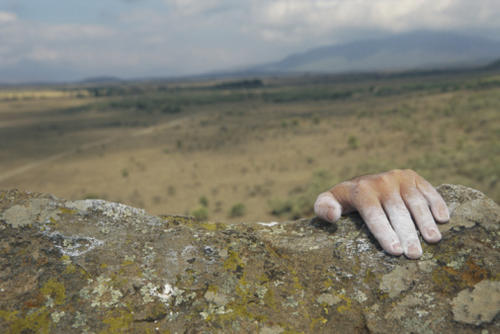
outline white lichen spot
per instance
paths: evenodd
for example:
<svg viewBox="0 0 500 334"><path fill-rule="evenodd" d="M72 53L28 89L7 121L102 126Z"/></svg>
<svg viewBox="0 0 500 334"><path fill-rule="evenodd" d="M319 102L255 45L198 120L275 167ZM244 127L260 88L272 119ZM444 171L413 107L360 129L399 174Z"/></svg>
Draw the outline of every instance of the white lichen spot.
<svg viewBox="0 0 500 334"><path fill-rule="evenodd" d="M188 257L190 257L191 258L196 256L197 254L195 246L189 245L185 247L184 248L181 253L181 256L185 258Z"/></svg>
<svg viewBox="0 0 500 334"><path fill-rule="evenodd" d="M103 200L90 199L86 200L82 200L71 202L66 202L65 205L67 208L79 210L81 214L86 214L90 212L99 212L104 216L110 218L112 221L117 222L133 216L135 217L142 216L146 216L146 210L134 208L120 203L108 202Z"/></svg>
<svg viewBox="0 0 500 334"><path fill-rule="evenodd" d="M45 305L46 307L50 308L54 307L54 301L50 296L46 296L46 300L47 298Z"/></svg>
<svg viewBox="0 0 500 334"><path fill-rule="evenodd" d="M94 307L102 307L100 306L109 307L121 304L120 303L120 300L123 295L120 290L114 289L110 283L111 279L102 275L96 279L94 288L86 287L80 290L80 297L87 299L92 299L91 306ZM90 281L89 284L94 284L94 281Z"/></svg>
<svg viewBox="0 0 500 334"><path fill-rule="evenodd" d="M316 302L319 304L325 304L329 306L331 306L341 302L341 299L337 296L334 295L330 293L323 293L317 297Z"/></svg>
<svg viewBox="0 0 500 334"><path fill-rule="evenodd" d="M124 260L127 261L134 262L136 258L135 255L128 255L128 254L124 256Z"/></svg>
<svg viewBox="0 0 500 334"><path fill-rule="evenodd" d="M419 318L421 318L426 316L430 313L428 311L424 310L417 309L416 311L415 311Z"/></svg>
<svg viewBox="0 0 500 334"><path fill-rule="evenodd" d="M161 302L165 303L166 304L169 302L172 297L180 296L183 292L183 290L179 289L178 288L167 283L164 284L163 288L159 288L155 287L152 283L148 283L146 287L147 291L148 289L149 296L153 296L159 298ZM144 297L145 301L146 303L146 297L145 299Z"/></svg>
<svg viewBox="0 0 500 334"><path fill-rule="evenodd" d="M267 326L265 326L260 329L259 334L280 334L284 332L284 329L278 325L275 325L271 327Z"/></svg>
<svg viewBox="0 0 500 334"><path fill-rule="evenodd" d="M74 323L72 324L72 328L79 328L87 325L86 324L85 316L78 311L77 311L74 319L75 319Z"/></svg>
<svg viewBox="0 0 500 334"><path fill-rule="evenodd" d="M356 248L358 253L366 252L370 250L371 246L371 245L368 239L360 238L356 240Z"/></svg>
<svg viewBox="0 0 500 334"><path fill-rule="evenodd" d="M257 296L261 299L261 304L264 304L264 300L263 299L268 290L267 287L263 286L259 286L256 288L256 292Z"/></svg>
<svg viewBox="0 0 500 334"><path fill-rule="evenodd" d="M359 291L356 291L354 295L354 299L360 303L361 303L365 302L368 298L367 297L362 291L358 290Z"/></svg>
<svg viewBox="0 0 500 334"><path fill-rule="evenodd" d="M54 323L58 323L60 320L65 314L65 312L63 311L59 312L53 312L51 315L52 320Z"/></svg>
<svg viewBox="0 0 500 334"><path fill-rule="evenodd" d="M259 225L270 227L280 224L277 222L267 222L269 223L263 222L258 222Z"/></svg>
<svg viewBox="0 0 500 334"><path fill-rule="evenodd" d="M277 287L283 284L284 284L284 282L279 280L277 280L273 282L274 286Z"/></svg>
<svg viewBox="0 0 500 334"><path fill-rule="evenodd" d="M211 291L207 291L204 295L204 297L206 300L215 304L218 306L226 305L228 303L228 299L227 296L221 293L219 293Z"/></svg>
<svg viewBox="0 0 500 334"><path fill-rule="evenodd" d="M287 307L296 308L298 306L298 302L291 296L288 296L286 300L287 301L282 304Z"/></svg>
<svg viewBox="0 0 500 334"><path fill-rule="evenodd" d="M140 291L143 298L144 303L148 303L153 302L154 299L152 297L150 293L150 291L155 289L154 285L152 283L148 283L148 284L141 287Z"/></svg>
<svg viewBox="0 0 500 334"><path fill-rule="evenodd" d="M70 236L64 235L59 232L50 232L50 230L46 230L41 233L46 236L53 242L55 247L60 250L63 255L74 257L82 255L92 250L97 247L102 246L104 242L95 238L91 237L83 236Z"/></svg>

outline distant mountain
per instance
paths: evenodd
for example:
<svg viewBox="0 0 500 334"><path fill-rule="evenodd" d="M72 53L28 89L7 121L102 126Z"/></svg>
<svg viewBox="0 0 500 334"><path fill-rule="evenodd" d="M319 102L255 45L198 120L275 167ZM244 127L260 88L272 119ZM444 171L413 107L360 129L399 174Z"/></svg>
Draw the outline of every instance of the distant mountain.
<svg viewBox="0 0 500 334"><path fill-rule="evenodd" d="M109 76L100 76L98 77L94 77L86 78L80 81L80 83L90 83L94 84L111 83L118 83L123 81L123 80L117 77Z"/></svg>
<svg viewBox="0 0 500 334"><path fill-rule="evenodd" d="M497 60L492 62L485 67L487 69L499 69L500 71L500 59Z"/></svg>
<svg viewBox="0 0 500 334"><path fill-rule="evenodd" d="M302 53L293 54L280 61L253 67L251 70L257 72L325 72L332 73L345 72L390 71L429 69L435 69L479 66L484 65L500 57L500 42L477 37L466 36L452 33L420 31L402 34L379 39L362 40L343 44L319 47Z"/></svg>

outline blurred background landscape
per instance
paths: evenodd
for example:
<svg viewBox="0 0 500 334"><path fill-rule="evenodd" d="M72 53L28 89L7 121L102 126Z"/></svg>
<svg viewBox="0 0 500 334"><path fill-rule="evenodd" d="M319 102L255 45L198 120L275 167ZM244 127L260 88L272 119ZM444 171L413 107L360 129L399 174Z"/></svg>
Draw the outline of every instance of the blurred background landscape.
<svg viewBox="0 0 500 334"><path fill-rule="evenodd" d="M473 5L465 1L397 1L387 0L364 2L336 1L243 1L237 4L229 1L148 0L67 2L46 1L44 5L6 0L0 4L0 187L50 193L69 199L100 198L144 208L152 214L189 214L202 220L243 221L283 220L313 215L312 206L316 196L336 183L361 174L376 173L395 168L412 168L434 184L458 183L479 189L500 203L500 21L500 5L490 0Z"/></svg>

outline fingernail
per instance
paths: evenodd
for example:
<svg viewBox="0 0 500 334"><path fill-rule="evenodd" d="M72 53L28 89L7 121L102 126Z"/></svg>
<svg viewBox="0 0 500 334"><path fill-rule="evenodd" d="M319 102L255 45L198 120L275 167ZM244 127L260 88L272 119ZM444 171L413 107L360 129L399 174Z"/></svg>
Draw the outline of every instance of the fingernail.
<svg viewBox="0 0 500 334"><path fill-rule="evenodd" d="M415 259L419 258L422 254L422 250L420 246L414 243L413 243L408 246L407 257L412 258L410 259Z"/></svg>
<svg viewBox="0 0 500 334"><path fill-rule="evenodd" d="M428 230L427 228L427 234L428 238L434 241L437 241L441 239L441 234L438 229L433 228L429 228Z"/></svg>
<svg viewBox="0 0 500 334"><path fill-rule="evenodd" d="M334 221L335 219L335 212L333 208L330 208L327 213L327 216L330 221Z"/></svg>
<svg viewBox="0 0 500 334"><path fill-rule="evenodd" d="M439 210L439 214L442 221L448 221L450 217L449 218L449 214L447 208L442 208Z"/></svg>
<svg viewBox="0 0 500 334"><path fill-rule="evenodd" d="M400 254L404 251L403 250L399 241L395 241L397 242L394 242L391 246L393 252L399 254Z"/></svg>

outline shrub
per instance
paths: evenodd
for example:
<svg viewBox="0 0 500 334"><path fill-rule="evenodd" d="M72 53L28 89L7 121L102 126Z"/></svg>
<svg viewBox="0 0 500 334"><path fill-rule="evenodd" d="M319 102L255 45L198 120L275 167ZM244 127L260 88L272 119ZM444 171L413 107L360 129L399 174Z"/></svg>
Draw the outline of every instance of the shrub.
<svg viewBox="0 0 500 334"><path fill-rule="evenodd" d="M348 144L350 148L354 150L355 149L359 148L359 141L357 137L355 136L350 136L348 139Z"/></svg>
<svg viewBox="0 0 500 334"><path fill-rule="evenodd" d="M121 173L122 177L127 178L129 175L129 173L127 169L125 168L121 170Z"/></svg>
<svg viewBox="0 0 500 334"><path fill-rule="evenodd" d="M271 214L279 217L283 216L289 219L299 219L297 218L308 216L313 214L313 207L315 199L321 192L326 190L331 186L336 183L337 180L331 175L331 173L325 170L319 170L313 173L311 181L304 187L297 189L293 189L286 200L276 199L270 200L268 204L269 204L271 210Z"/></svg>
<svg viewBox="0 0 500 334"><path fill-rule="evenodd" d="M231 207L229 214L229 216L233 218L237 217L241 217L245 215L246 211L246 208L244 204L242 203L237 203Z"/></svg>
<svg viewBox="0 0 500 334"><path fill-rule="evenodd" d="M200 205L204 207L208 207L208 200L206 196L201 196L199 199L199 201Z"/></svg>
<svg viewBox="0 0 500 334"><path fill-rule="evenodd" d="M170 185L169 185L167 189L167 191L170 196L174 196L176 193L176 188L174 186Z"/></svg>
<svg viewBox="0 0 500 334"><path fill-rule="evenodd" d="M288 200L273 199L269 201L269 205L271 209L271 214L277 216L281 216L283 215L291 212L293 207L293 203L289 200Z"/></svg>
<svg viewBox="0 0 500 334"><path fill-rule="evenodd" d="M192 215L198 220L200 221L204 221L208 219L208 210L207 208L202 206L192 211Z"/></svg>

